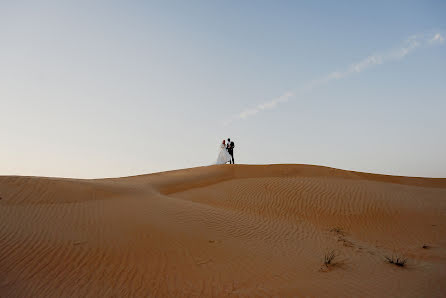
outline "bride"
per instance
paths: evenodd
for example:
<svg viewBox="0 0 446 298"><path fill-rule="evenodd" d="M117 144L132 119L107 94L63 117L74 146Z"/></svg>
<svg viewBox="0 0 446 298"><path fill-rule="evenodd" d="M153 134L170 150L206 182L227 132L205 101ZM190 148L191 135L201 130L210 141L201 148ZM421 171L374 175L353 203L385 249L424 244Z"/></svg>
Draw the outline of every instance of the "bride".
<svg viewBox="0 0 446 298"><path fill-rule="evenodd" d="M226 148L225 140L223 140L221 145L220 146L220 152L219 152L216 164L225 164L231 160L231 157L229 153Z"/></svg>

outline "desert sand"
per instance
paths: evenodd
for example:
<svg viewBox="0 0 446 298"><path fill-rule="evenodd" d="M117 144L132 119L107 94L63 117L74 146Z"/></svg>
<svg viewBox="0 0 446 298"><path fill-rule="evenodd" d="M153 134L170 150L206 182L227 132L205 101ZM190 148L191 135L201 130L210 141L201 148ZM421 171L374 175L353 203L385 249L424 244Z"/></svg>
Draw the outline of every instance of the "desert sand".
<svg viewBox="0 0 446 298"><path fill-rule="evenodd" d="M270 297L437 297L446 296L446 179L401 177L362 173L308 165L271 165L267 166L221 165L121 178L91 180L37 177L0 176L0 297L97 297L101 296L190 297ZM393 255L408 258L404 267L388 263L385 258ZM324 265L324 253L334 251L335 257L330 264Z"/></svg>

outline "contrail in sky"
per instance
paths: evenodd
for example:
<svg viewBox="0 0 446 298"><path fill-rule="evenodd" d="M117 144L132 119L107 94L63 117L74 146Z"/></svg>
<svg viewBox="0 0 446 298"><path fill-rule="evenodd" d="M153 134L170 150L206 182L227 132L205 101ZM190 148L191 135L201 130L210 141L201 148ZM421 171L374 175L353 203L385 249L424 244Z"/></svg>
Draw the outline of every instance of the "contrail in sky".
<svg viewBox="0 0 446 298"><path fill-rule="evenodd" d="M441 44L445 42L445 37L440 33L436 33L428 36L424 35L413 35L408 38L400 48L393 49L382 54L374 54L358 62L351 65L343 71L336 71L320 78L309 82L303 85L299 88L293 91L288 91L281 95L269 101L247 109L235 115L224 123L224 127L237 120L244 120L263 111L273 109L279 105L287 102L298 94L305 91L310 91L327 83L336 80L342 79L348 76L363 72L365 70L376 65L383 64L390 61L402 59L417 48L421 47Z"/></svg>

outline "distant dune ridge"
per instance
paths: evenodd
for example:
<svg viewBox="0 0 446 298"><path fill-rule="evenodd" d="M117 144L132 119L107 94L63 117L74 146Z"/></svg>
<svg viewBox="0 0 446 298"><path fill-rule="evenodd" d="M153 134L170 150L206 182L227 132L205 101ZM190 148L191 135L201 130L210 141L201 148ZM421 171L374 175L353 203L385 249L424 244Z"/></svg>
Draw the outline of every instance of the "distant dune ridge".
<svg viewBox="0 0 446 298"><path fill-rule="evenodd" d="M213 296L246 297L251 296L381 297L446 297L446 179L401 177L361 173L311 165L219 165L130 177L92 180L9 176L0 176L0 297L30 296L34 297L163 296L209 297ZM389 263L385 257L398 256L408 260L403 267ZM334 259L324 266L324 254L334 253Z"/></svg>

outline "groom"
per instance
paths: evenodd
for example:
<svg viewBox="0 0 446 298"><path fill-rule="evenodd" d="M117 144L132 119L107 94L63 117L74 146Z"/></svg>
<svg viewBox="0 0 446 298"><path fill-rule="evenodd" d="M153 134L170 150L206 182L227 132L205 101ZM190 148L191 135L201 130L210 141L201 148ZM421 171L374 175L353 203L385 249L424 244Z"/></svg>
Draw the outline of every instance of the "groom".
<svg viewBox="0 0 446 298"><path fill-rule="evenodd" d="M230 164L234 164L234 152L233 152L235 145L234 147L234 142L231 142L230 138L228 138L227 143L227 148L226 148L228 152L231 156Z"/></svg>

